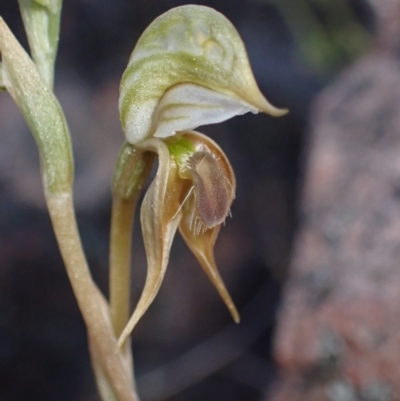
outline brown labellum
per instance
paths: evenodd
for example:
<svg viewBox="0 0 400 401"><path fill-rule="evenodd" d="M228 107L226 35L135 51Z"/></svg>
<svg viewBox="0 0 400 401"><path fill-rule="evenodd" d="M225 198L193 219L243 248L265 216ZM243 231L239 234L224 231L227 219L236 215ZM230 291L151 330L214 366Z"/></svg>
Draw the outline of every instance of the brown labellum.
<svg viewBox="0 0 400 401"><path fill-rule="evenodd" d="M223 172L219 166L217 161L209 152L203 151L193 153L189 160L189 169L193 184L193 188L195 204L195 216L203 223L206 228L211 228L223 223L229 211L231 201L230 196L230 190L229 183Z"/></svg>

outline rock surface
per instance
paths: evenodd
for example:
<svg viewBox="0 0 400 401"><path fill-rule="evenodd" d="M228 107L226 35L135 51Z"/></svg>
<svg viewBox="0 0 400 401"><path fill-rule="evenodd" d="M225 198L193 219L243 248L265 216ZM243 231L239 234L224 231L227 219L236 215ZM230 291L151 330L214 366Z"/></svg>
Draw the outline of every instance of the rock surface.
<svg viewBox="0 0 400 401"><path fill-rule="evenodd" d="M387 28L400 9L398 2L383 2L381 7L396 3L390 14L385 10L387 24L381 23L381 32L372 50L343 74L335 83L319 96L312 113L300 219L300 225L292 261L292 268L279 318L275 341L275 357L281 368L281 378L273 390L272 401L379 401L400 400L400 209L400 77L398 45L399 29Z"/></svg>

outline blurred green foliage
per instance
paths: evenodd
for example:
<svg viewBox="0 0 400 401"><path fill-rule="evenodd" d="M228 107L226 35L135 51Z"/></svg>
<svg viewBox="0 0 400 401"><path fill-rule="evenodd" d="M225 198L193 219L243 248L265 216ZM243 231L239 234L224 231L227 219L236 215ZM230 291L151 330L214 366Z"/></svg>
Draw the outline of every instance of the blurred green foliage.
<svg viewBox="0 0 400 401"><path fill-rule="evenodd" d="M301 54L301 58L318 74L323 76L333 73L356 58L365 51L372 34L360 20L350 0L258 0L265 3L273 4L278 10L288 27Z"/></svg>

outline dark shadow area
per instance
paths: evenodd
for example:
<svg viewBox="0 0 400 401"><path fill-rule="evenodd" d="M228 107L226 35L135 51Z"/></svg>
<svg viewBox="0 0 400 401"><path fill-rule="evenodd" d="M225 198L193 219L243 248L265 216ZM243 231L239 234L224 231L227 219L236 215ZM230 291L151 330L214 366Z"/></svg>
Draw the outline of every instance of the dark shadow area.
<svg viewBox="0 0 400 401"><path fill-rule="evenodd" d="M221 233L216 248L216 257L220 271L242 317L240 325L234 324L219 297L182 241L176 237L165 281L155 302L135 330L132 340L139 391L145 401L263 400L276 373L271 347L281 290L287 276L297 222L298 191L303 172L302 158L310 105L315 96L347 65L366 50L373 27L373 15L366 2L360 0L331 2L290 0L280 1L209 0L200 3L215 8L227 16L238 29L246 45L257 82L271 104L291 109L287 116L277 119L263 115L244 115L222 124L198 129L213 138L226 151L237 176L237 191L232 213ZM0 100L1 136L5 138L0 155L0 268L0 401L98 400L90 366L85 329L64 270L41 194L36 149L15 109L7 100ZM118 120L118 87L120 78L137 38L154 18L172 7L189 3L184 1L132 0L97 1L65 0L56 77L56 89L70 124L75 148L78 218L84 244L93 274L102 290L107 293L107 269L110 204L109 190L112 170L123 136ZM133 252L133 303L138 299L145 278L145 259L139 225L136 221ZM26 44L15 2L0 1L0 12L20 40Z"/></svg>

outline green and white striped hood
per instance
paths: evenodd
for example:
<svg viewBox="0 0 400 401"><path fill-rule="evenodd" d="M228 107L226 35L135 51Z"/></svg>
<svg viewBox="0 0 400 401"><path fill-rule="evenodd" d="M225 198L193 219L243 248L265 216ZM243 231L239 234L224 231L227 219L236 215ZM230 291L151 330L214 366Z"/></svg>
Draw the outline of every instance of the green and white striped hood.
<svg viewBox="0 0 400 401"><path fill-rule="evenodd" d="M122 125L128 142L135 144L148 137L168 137L179 131L195 128L202 125L224 121L236 115L243 114L250 111L254 113L261 111L277 116L285 114L286 110L275 109L262 95L254 79L244 45L233 25L221 14L209 7L189 5L173 9L160 16L146 29L135 47L121 81L119 106Z"/></svg>

